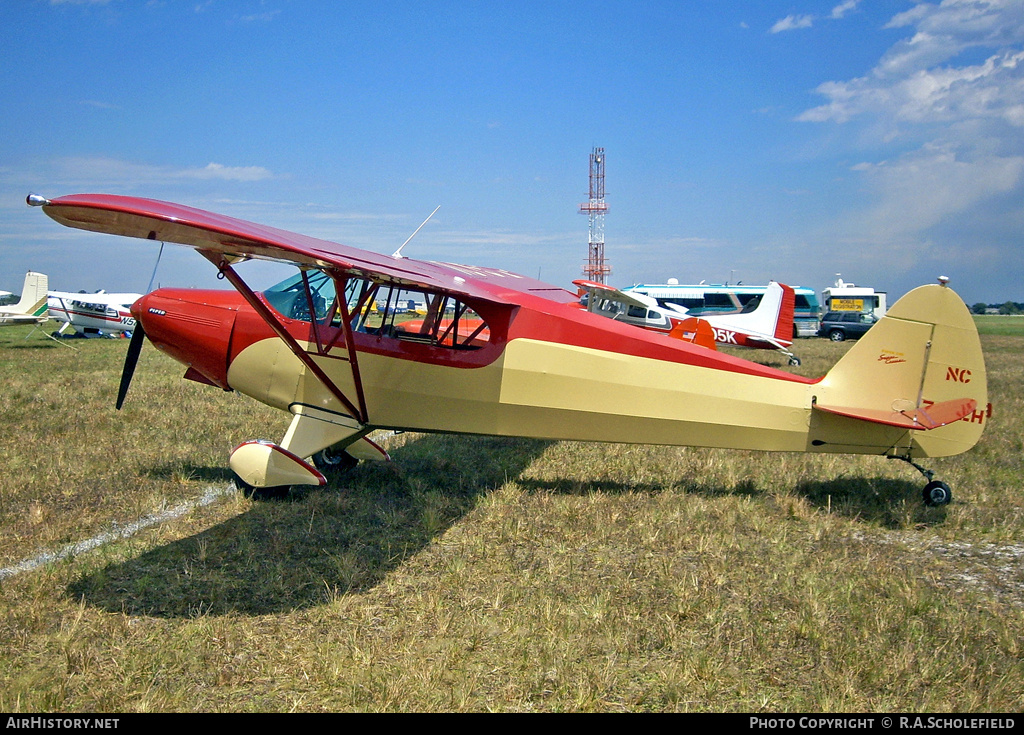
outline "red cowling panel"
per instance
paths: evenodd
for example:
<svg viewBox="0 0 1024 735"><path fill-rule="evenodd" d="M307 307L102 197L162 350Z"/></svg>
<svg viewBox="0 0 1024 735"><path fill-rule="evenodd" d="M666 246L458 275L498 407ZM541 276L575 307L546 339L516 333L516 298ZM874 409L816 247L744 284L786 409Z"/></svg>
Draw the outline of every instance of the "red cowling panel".
<svg viewBox="0 0 1024 735"><path fill-rule="evenodd" d="M164 288L144 296L133 305L132 314L142 325L147 338L159 349L190 368L189 373L196 372L202 375L206 381L224 389L230 389L227 380L228 355L233 327L241 300L237 292L227 291Z"/></svg>

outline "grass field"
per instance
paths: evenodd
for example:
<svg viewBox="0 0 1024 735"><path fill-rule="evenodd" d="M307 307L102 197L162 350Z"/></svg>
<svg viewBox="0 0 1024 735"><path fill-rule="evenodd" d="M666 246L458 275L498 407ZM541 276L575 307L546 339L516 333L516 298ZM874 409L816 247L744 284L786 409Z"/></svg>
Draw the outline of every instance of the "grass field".
<svg viewBox="0 0 1024 735"><path fill-rule="evenodd" d="M836 457L404 434L384 439L395 462L359 468L319 488L256 500L228 489L227 454L245 438L281 438L288 418L243 397L179 379L183 368L147 346L123 412L112 409L126 340L75 341L73 350L19 328L0 329L0 398L6 429L0 443L0 711L805 711L817 712L1020 711L1024 705L1024 504L1021 497L1024 393L1024 333L983 335L994 415L979 446L964 455L927 463L954 488L953 505L927 509L920 501L921 477L906 466L876 457ZM795 347L806 375L821 375L849 345L802 339ZM105 534L107 543L26 569L20 563ZM743 354L782 367L785 360L767 353ZM140 517L151 524L127 536Z"/></svg>
<svg viewBox="0 0 1024 735"><path fill-rule="evenodd" d="M987 335L1016 336L1024 336L1024 315L974 315L974 320L980 334Z"/></svg>

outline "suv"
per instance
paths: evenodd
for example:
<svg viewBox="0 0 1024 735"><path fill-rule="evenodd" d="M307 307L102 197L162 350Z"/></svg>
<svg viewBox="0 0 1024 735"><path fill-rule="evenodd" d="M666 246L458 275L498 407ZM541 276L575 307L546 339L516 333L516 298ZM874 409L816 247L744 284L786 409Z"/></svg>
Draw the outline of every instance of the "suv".
<svg viewBox="0 0 1024 735"><path fill-rule="evenodd" d="M832 311L825 314L821 321L821 325L817 333L820 337L826 337L837 342L860 337L877 321L874 315L869 313Z"/></svg>

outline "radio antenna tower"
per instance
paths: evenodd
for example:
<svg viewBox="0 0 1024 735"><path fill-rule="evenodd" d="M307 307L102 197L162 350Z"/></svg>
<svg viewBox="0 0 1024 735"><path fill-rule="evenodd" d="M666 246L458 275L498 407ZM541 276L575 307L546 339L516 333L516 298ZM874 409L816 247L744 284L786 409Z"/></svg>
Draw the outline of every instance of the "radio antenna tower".
<svg viewBox="0 0 1024 735"><path fill-rule="evenodd" d="M604 148L595 147L590 156L589 185L589 201L578 206L580 213L589 215L589 250L587 263L583 268L584 277L592 281L604 284L607 275L611 274L611 268L605 260L604 218L607 211L605 200L605 159Z"/></svg>

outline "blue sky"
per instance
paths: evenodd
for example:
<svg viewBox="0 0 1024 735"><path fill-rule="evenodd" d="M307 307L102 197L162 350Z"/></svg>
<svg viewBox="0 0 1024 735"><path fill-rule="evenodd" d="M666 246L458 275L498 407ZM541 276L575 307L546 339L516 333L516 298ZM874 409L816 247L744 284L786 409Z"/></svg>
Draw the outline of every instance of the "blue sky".
<svg viewBox="0 0 1024 735"><path fill-rule="evenodd" d="M1024 299L1024 0L705 2L316 2L300 0L52 0L0 3L0 288L19 291L26 269L46 271L55 290L142 291L150 280L157 245L65 229L23 202L29 190L50 197L83 192L117 193L171 200L380 252L392 252L438 204L442 208L404 251L405 256L507 268L569 288L587 255L587 218L576 211L587 196L588 157L594 145L606 148L606 249L616 287L663 280L763 283L770 279L823 289L841 272L844 279L898 294L945 274L967 303ZM188 248L167 247L156 279L161 285L214 286L212 267ZM267 286L279 272L258 265L249 272L256 285Z"/></svg>

